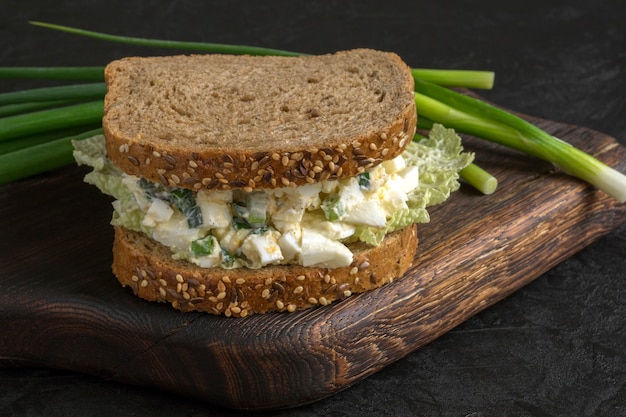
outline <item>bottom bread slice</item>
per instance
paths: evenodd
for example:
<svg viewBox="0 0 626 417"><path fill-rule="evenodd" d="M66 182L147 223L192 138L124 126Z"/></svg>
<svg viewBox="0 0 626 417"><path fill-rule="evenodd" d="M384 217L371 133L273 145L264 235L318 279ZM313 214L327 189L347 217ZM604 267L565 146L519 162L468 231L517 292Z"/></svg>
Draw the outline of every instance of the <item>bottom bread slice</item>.
<svg viewBox="0 0 626 417"><path fill-rule="evenodd" d="M260 269L237 268L228 270L220 268L202 268L185 261L172 259L169 249L144 234L116 226L113 250L113 271L122 285L131 287L135 295L148 301L169 302L174 308L184 311L199 311L226 316L243 317L248 315L276 311L292 311L326 305L354 294L377 288L403 275L412 264L418 243L416 224L388 235L380 245L375 247L360 243L350 244L354 257L351 266L332 269L294 265L267 266Z"/></svg>

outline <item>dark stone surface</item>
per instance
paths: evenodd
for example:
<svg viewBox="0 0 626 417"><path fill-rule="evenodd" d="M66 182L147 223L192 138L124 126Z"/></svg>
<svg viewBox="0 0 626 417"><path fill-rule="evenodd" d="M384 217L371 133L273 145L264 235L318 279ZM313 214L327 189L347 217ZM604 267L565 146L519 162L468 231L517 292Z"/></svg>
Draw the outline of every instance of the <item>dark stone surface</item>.
<svg viewBox="0 0 626 417"><path fill-rule="evenodd" d="M364 46L396 51L412 66L496 70L496 89L481 94L500 105L540 117L600 130L626 145L626 9L620 0L579 1L420 1L224 1L58 1L25 0L4 2L0 16L0 65L100 65L124 55L174 52L120 45L58 33L27 25L31 19L132 36L258 45L314 53ZM0 369L0 416L229 416L233 415L346 416L626 416L626 227L622 227L548 272L528 286L425 347L353 387L314 404L282 412L259 414L235 412L153 390L126 386L75 373L45 369ZM0 92L39 84L0 80Z"/></svg>

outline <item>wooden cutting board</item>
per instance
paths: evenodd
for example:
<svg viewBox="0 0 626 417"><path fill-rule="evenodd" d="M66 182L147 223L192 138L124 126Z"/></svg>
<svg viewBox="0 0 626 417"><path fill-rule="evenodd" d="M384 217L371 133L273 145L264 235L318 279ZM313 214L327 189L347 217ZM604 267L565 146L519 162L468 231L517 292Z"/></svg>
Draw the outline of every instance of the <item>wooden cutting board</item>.
<svg viewBox="0 0 626 417"><path fill-rule="evenodd" d="M428 343L490 305L494 304L626 221L626 206L585 184L553 169L550 165L491 144L468 138L466 148L477 152L477 163L497 175L501 185L495 194L485 197L465 186L446 203L431 209L431 223L419 227L420 244L413 266L405 276L378 290L351 297L332 306L289 314L266 314L236 320L195 313L180 313L163 304L148 303L132 296L130 290L121 288L110 271L112 234L110 199L82 182L83 169L72 167L53 174L0 187L0 366L44 366L86 373L129 384L156 387L224 406L241 409L271 409L289 407L312 402L342 390ZM605 134L578 127L534 119L541 127L591 153L622 172L626 171L626 149Z"/></svg>

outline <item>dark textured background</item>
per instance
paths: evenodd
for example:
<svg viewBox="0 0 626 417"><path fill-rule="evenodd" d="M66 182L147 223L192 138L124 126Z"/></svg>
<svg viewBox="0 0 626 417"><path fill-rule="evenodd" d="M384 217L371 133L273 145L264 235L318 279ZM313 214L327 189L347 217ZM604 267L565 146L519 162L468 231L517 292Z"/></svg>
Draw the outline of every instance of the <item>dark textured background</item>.
<svg viewBox="0 0 626 417"><path fill-rule="evenodd" d="M496 70L496 89L481 94L503 106L548 119L585 126L607 133L626 145L626 11L623 0L567 1L528 0L402 1L206 1L174 0L166 2L130 1L2 0L0 11L0 65L101 65L119 56L165 52L90 40L27 25L28 20L39 20L132 36L247 44L316 53L363 46L397 51L411 66L476 69ZM269 415L318 416L626 416L626 227L622 227L542 276L528 286L425 347L346 391L308 406ZM115 384L88 376L46 369L0 369L0 416L225 416L244 415L160 392ZM0 92L38 84L0 81ZM2 218L2 227L8 227L9 221Z"/></svg>

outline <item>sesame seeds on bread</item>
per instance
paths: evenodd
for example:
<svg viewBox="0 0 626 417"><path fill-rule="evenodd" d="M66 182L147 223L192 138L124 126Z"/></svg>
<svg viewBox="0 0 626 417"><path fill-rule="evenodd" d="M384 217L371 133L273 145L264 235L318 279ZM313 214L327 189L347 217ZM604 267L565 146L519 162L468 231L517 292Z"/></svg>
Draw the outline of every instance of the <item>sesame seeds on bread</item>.
<svg viewBox="0 0 626 417"><path fill-rule="evenodd" d="M328 55L291 57L204 55L141 58L135 57L114 61L106 67L105 76L108 88L103 121L108 157L124 172L168 185L193 189L255 189L302 185L322 180L349 177L400 154L413 136L417 117L413 94L413 79L409 68L396 54L366 49L357 49Z"/></svg>
<svg viewBox="0 0 626 417"><path fill-rule="evenodd" d="M286 311L291 312L320 305L324 306L352 295L377 288L401 276L411 266L418 243L416 224L387 235L380 246L374 247L361 243L349 245L355 256L351 266L332 269L285 265L268 266L258 269L239 268L234 270L215 268L200 268L188 262L172 259L169 249L145 235L119 227L115 228L113 271L122 285L131 287L135 295L145 300L170 303L174 308L184 311L201 311L213 314L238 317L275 311Z"/></svg>

